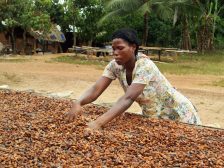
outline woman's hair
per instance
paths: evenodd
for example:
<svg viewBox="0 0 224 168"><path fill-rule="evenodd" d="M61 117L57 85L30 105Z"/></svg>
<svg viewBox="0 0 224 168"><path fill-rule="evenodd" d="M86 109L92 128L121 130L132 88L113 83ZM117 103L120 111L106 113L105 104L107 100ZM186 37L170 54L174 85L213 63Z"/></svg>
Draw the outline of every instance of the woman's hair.
<svg viewBox="0 0 224 168"><path fill-rule="evenodd" d="M137 33L134 29L128 28L124 28L120 29L116 31L112 34L112 40L116 38L120 38L124 40L130 44L134 44L136 45L135 56L138 54L138 51L140 43L138 37L137 38Z"/></svg>

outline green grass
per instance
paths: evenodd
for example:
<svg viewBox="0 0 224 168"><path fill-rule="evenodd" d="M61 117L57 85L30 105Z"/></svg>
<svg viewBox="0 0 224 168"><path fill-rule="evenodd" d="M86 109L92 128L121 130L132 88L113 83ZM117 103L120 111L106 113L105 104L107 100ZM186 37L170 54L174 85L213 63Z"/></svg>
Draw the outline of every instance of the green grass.
<svg viewBox="0 0 224 168"><path fill-rule="evenodd" d="M14 83L18 83L22 81L21 80L17 75L13 73L14 74L11 74L7 72L3 72L1 75L2 77L6 79L6 80Z"/></svg>
<svg viewBox="0 0 224 168"><path fill-rule="evenodd" d="M215 75L222 76L224 75L224 51L216 51L218 52L208 53L203 55L201 54L186 55L188 54L178 56L178 57L177 61L173 62L163 63L156 63L162 73L171 74L183 75L190 74L211 75ZM108 63L108 61L93 60L89 60L84 57L86 56L60 56L62 57L55 58L50 61L55 62L62 62L74 64L89 65L96 65L101 69L103 69Z"/></svg>
<svg viewBox="0 0 224 168"><path fill-rule="evenodd" d="M27 59L22 59L24 58L19 59L21 58L11 59L12 58L8 59L0 58L0 62L5 62L14 63L18 63L27 62L30 60Z"/></svg>
<svg viewBox="0 0 224 168"><path fill-rule="evenodd" d="M224 79L221 79L221 80L213 82L213 84L211 85L217 86L224 87Z"/></svg>
<svg viewBox="0 0 224 168"><path fill-rule="evenodd" d="M192 74L211 75L217 75L221 76L224 75L224 51L217 51L219 52L208 53L204 55L199 54L189 55L183 55L179 56L177 61L172 63L162 64L164 63L156 63L159 68L163 73L172 74L184 75L185 74Z"/></svg>
<svg viewBox="0 0 224 168"><path fill-rule="evenodd" d="M104 68L108 63L108 61L98 60L90 60L86 58L84 57L86 56L60 56L62 57L52 58L50 62L61 62L73 64L86 65L94 65L101 69L102 68Z"/></svg>

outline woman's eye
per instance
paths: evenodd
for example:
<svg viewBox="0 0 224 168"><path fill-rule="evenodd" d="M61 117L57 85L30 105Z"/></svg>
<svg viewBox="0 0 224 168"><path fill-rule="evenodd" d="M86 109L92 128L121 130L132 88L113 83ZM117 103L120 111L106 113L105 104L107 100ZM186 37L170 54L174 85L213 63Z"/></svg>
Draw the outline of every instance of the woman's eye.
<svg viewBox="0 0 224 168"><path fill-rule="evenodd" d="M118 47L118 50L121 50L125 47Z"/></svg>
<svg viewBox="0 0 224 168"><path fill-rule="evenodd" d="M125 48L123 46L120 46L112 48L113 50L114 51L119 50L123 50Z"/></svg>

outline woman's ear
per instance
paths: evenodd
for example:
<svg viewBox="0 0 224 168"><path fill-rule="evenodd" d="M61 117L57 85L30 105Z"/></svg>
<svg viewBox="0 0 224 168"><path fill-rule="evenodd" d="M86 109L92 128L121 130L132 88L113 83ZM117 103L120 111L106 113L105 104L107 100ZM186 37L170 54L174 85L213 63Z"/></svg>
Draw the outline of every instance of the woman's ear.
<svg viewBox="0 0 224 168"><path fill-rule="evenodd" d="M137 47L136 44L132 44L131 46L131 48L132 46L134 53Z"/></svg>

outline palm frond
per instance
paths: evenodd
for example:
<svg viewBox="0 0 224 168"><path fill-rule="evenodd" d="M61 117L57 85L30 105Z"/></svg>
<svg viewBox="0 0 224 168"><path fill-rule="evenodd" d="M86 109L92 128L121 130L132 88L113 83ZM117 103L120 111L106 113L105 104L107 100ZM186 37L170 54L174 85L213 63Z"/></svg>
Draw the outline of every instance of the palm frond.
<svg viewBox="0 0 224 168"><path fill-rule="evenodd" d="M172 17L174 12L168 1L159 1L157 2L151 5L153 6L151 6L152 10L158 11L157 12L157 14L161 19L166 20Z"/></svg>
<svg viewBox="0 0 224 168"><path fill-rule="evenodd" d="M159 6L158 9L158 15L161 19L166 20L170 19L173 15L174 13L172 8L168 8L165 6Z"/></svg>
<svg viewBox="0 0 224 168"><path fill-rule="evenodd" d="M118 17L120 14L120 16L125 13L124 12L122 9L117 9L119 10L115 10L110 12L105 15L97 22L97 26L99 27L103 25L103 24L106 20L110 20L115 17Z"/></svg>
<svg viewBox="0 0 224 168"><path fill-rule="evenodd" d="M107 2L105 6L106 10L114 10L122 8L123 9L127 11L131 11L135 9L137 8L135 7L137 7L142 3L138 0L111 0Z"/></svg>
<svg viewBox="0 0 224 168"><path fill-rule="evenodd" d="M111 17L119 16L123 16L131 13L135 11L141 6L142 2L138 0L111 0L106 2L105 9L109 12L104 16L102 17L98 23L98 26L100 26L107 20L113 18Z"/></svg>
<svg viewBox="0 0 224 168"><path fill-rule="evenodd" d="M151 5L149 1L145 3L144 3L138 8L137 12L138 12L142 15L144 15L146 13L151 13L151 9L150 5Z"/></svg>
<svg viewBox="0 0 224 168"><path fill-rule="evenodd" d="M219 14L219 12L220 14L223 9L224 11L224 5L220 7L217 13Z"/></svg>

